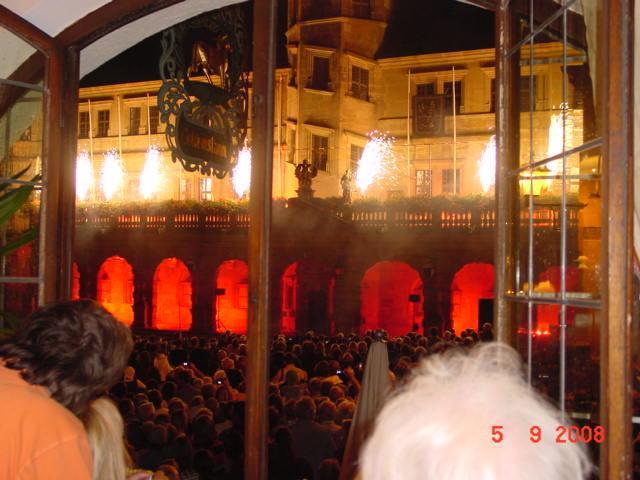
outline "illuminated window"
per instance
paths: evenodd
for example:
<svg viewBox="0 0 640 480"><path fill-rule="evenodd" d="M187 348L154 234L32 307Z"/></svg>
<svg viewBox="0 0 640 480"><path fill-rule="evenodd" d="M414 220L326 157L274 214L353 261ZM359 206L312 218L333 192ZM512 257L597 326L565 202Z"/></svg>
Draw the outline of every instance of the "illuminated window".
<svg viewBox="0 0 640 480"><path fill-rule="evenodd" d="M97 137L104 137L108 136L109 132L110 116L110 110L99 110L98 113L98 124Z"/></svg>
<svg viewBox="0 0 640 480"><path fill-rule="evenodd" d="M456 188L455 192L453 191L454 175L454 169L442 169L442 194L459 194L460 192L461 178L460 169L456 169L456 173L455 178Z"/></svg>
<svg viewBox="0 0 640 480"><path fill-rule="evenodd" d="M212 178L206 177L205 178L201 178L200 183L200 201L209 201L213 200L213 182Z"/></svg>
<svg viewBox="0 0 640 480"><path fill-rule="evenodd" d="M358 163L363 154L364 148L360 146L352 144L350 148L350 169L353 175L357 171Z"/></svg>
<svg viewBox="0 0 640 480"><path fill-rule="evenodd" d="M426 83L420 84L417 85L417 96L429 96L434 95L436 94L435 87L435 83L431 82L430 83Z"/></svg>
<svg viewBox="0 0 640 480"><path fill-rule="evenodd" d="M533 108L531 111L536 111L536 100L537 80L537 76L533 75L533 91L532 89L531 80L531 76L520 76L520 96L519 103L521 112L526 112L530 111L532 104Z"/></svg>
<svg viewBox="0 0 640 480"><path fill-rule="evenodd" d="M179 195L181 200L191 199L191 183L190 179L186 178L181 178L180 181L180 191Z"/></svg>
<svg viewBox="0 0 640 480"><path fill-rule="evenodd" d="M443 83L444 107L444 111L445 115L453 115L453 106L454 102L453 97L454 93L452 87L452 82L448 81ZM462 96L462 81L455 81L455 113L458 114L460 113L461 100Z"/></svg>
<svg viewBox="0 0 640 480"><path fill-rule="evenodd" d="M78 133L79 138L89 138L89 128L90 124L89 117L89 113L90 112L86 111L79 112Z"/></svg>
<svg viewBox="0 0 640 480"><path fill-rule="evenodd" d="M421 169L415 171L416 196L423 196L432 197L432 170Z"/></svg>
<svg viewBox="0 0 640 480"><path fill-rule="evenodd" d="M292 129L288 130L287 154L287 161L293 164L295 163L296 149L296 130Z"/></svg>
<svg viewBox="0 0 640 480"><path fill-rule="evenodd" d="M351 71L351 95L362 100L369 100L369 70L355 66L352 66Z"/></svg>
<svg viewBox="0 0 640 480"><path fill-rule="evenodd" d="M329 90L330 74L330 65L328 57L318 56L313 56L312 73L310 88L318 90Z"/></svg>
<svg viewBox="0 0 640 480"><path fill-rule="evenodd" d="M129 135L136 135L139 133L140 125L141 111L140 107L131 107L129 110Z"/></svg>
<svg viewBox="0 0 640 480"><path fill-rule="evenodd" d="M154 134L158 134L159 120L159 111L157 106L151 106L149 110L149 123L150 133Z"/></svg>
<svg viewBox="0 0 640 480"><path fill-rule="evenodd" d="M311 135L311 155L312 163L318 170L327 171L328 163L328 137L317 135Z"/></svg>

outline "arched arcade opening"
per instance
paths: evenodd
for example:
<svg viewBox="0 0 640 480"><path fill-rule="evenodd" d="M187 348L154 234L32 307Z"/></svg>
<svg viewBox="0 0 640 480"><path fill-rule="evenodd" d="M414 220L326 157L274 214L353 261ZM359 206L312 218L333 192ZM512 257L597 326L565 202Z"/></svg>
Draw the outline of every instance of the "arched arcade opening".
<svg viewBox="0 0 640 480"><path fill-rule="evenodd" d="M406 263L397 261L384 261L376 264L367 270L361 282L361 331L384 328L390 335L394 336L407 334L417 325L420 332L422 328L424 295L423 297L423 282L418 272Z"/></svg>
<svg viewBox="0 0 640 480"><path fill-rule="evenodd" d="M156 269L153 280L153 297L152 328L160 330L188 330L192 323L192 315L191 311L192 301L192 292L191 273L184 263L176 258L163 259Z"/></svg>
<svg viewBox="0 0 640 480"><path fill-rule="evenodd" d="M134 278L133 270L128 261L119 256L112 256L103 262L97 274L97 301L113 314L116 318L130 327L134 319L133 308L133 300Z"/></svg>
<svg viewBox="0 0 640 480"><path fill-rule="evenodd" d="M216 332L224 332L229 330L235 333L240 333L245 334L247 331L248 309L248 267L245 261L233 259L225 261L217 268L215 291L214 327Z"/></svg>
<svg viewBox="0 0 640 480"><path fill-rule="evenodd" d="M471 263L465 265L455 274L451 288L451 312L452 326L457 333L469 328L478 330L480 322L490 321L492 302L494 296L494 266L486 263Z"/></svg>

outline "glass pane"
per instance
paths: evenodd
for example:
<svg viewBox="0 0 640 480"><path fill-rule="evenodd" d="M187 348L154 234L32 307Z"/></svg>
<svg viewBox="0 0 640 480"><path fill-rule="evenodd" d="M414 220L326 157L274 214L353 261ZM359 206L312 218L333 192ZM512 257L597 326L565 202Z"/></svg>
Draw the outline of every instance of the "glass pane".
<svg viewBox="0 0 640 480"><path fill-rule="evenodd" d="M36 72L44 66L44 55L22 39L4 27L0 26L0 44L3 48L0 52L0 79L10 78L13 80L29 83L37 83L38 79L31 76L24 75L24 71ZM22 65L25 65L22 71L17 71Z"/></svg>
<svg viewBox="0 0 640 480"><path fill-rule="evenodd" d="M0 176L5 178L12 177L20 172L25 171L18 179L22 180L31 180L36 175L41 173L42 165L43 105L43 96L42 92L9 86L0 84L0 103L9 102L8 107L0 119Z"/></svg>
<svg viewBox="0 0 640 480"><path fill-rule="evenodd" d="M0 193L0 204L4 207L12 207L17 209L8 222L0 226L0 248L3 254L0 258L0 277L38 278L38 259L39 243L37 239L37 229L40 217L40 200L41 192L39 188L33 190L29 194L30 186L11 185ZM31 312L37 303L37 285L25 283L0 283L0 301L4 306L4 311L17 317L23 316Z"/></svg>
<svg viewBox="0 0 640 480"><path fill-rule="evenodd" d="M520 227L518 231L516 259L519 258L519 281L516 286L519 293L524 295L528 294L528 281L532 281L532 294L537 297L547 298L556 296L559 289L559 285L555 278L558 274L561 260L560 245L560 214L561 206L560 199L548 193L550 182L548 174L534 170L533 173L525 172L518 177L519 189Z"/></svg>

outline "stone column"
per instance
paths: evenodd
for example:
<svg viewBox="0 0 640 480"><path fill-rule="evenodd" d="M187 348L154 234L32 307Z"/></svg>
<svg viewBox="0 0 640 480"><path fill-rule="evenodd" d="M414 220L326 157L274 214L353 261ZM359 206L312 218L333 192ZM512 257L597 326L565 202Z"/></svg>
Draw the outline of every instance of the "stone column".
<svg viewBox="0 0 640 480"><path fill-rule="evenodd" d="M215 278L210 274L217 269L209 269L204 266L200 267L198 266L188 265L192 274L192 321L191 332L198 334L210 334L214 331L213 320L214 316L215 292Z"/></svg>

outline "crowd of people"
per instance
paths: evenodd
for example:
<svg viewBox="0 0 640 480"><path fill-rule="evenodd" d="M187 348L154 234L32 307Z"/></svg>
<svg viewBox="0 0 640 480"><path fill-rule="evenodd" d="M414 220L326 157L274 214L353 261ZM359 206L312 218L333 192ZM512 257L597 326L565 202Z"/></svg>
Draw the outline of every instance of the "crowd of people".
<svg viewBox="0 0 640 480"><path fill-rule="evenodd" d="M246 336L229 333L208 338L149 335L135 338L134 349L122 380L110 390L110 395L116 403L126 423L126 436L130 452L136 464L144 469L169 471L171 479L228 479L243 478L244 395L247 360ZM350 425L358 400L367 353L374 339L373 334L325 336L309 332L301 336L279 335L273 339L270 364L269 411L269 478L280 479L312 478L325 480L338 479ZM469 329L458 335L446 330L442 336L434 328L425 336L413 333L400 337L387 339L391 374L395 382L402 382L421 359L431 353L438 353L456 345L470 347L481 340L490 341L493 336L489 323L479 334Z"/></svg>
<svg viewBox="0 0 640 480"><path fill-rule="evenodd" d="M457 480L474 478L480 467L484 479L527 479L537 475L536 464L544 464L545 479L586 479L591 467L584 444L557 445L548 436L536 446L529 445L524 434L497 447L495 437L491 438L491 426L501 422L523 434L532 421L550 431L563 420L556 408L533 391L524 380L517 352L494 341L489 323L479 331L411 333L390 339L382 332L328 336L311 332L298 336L276 335L271 344L268 426L268 471L270 479ZM223 480L244 478L244 427L247 354L246 337L231 333L204 338L179 335L148 335L132 338L130 330L93 301L75 301L39 309L13 337L0 341L0 404L13 413L0 424L6 448L0 450L0 478L104 480Z"/></svg>

